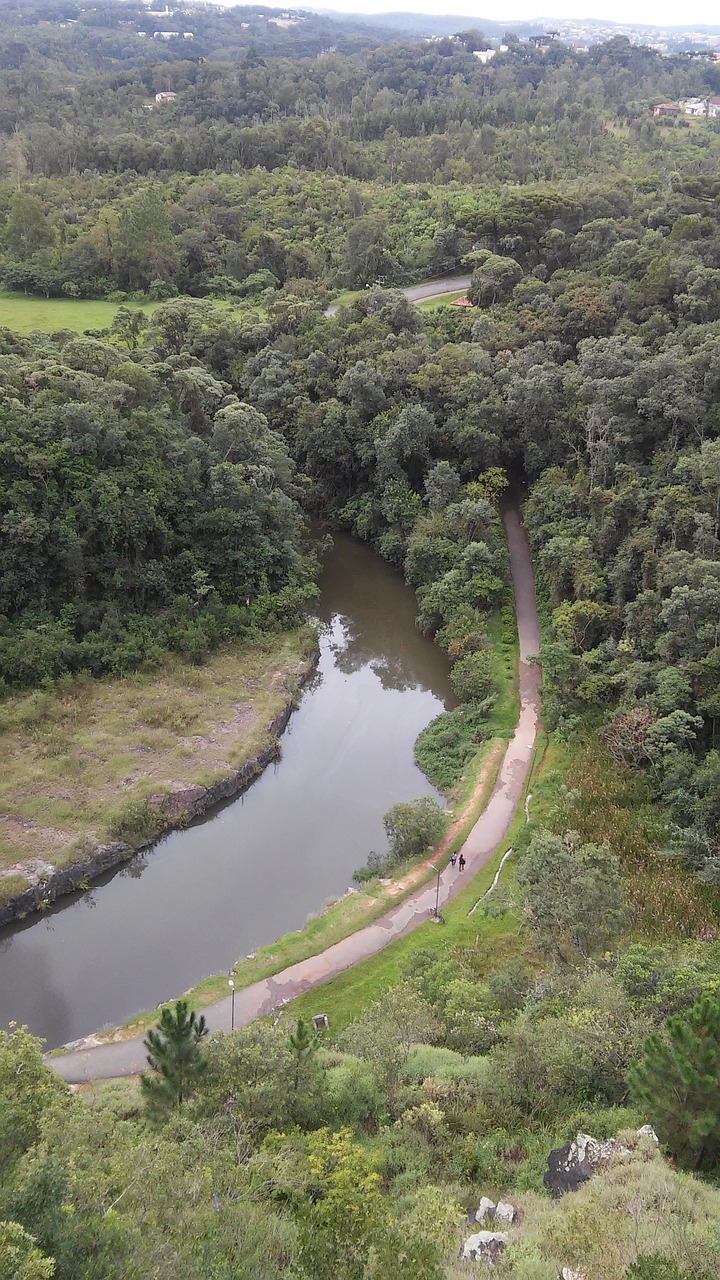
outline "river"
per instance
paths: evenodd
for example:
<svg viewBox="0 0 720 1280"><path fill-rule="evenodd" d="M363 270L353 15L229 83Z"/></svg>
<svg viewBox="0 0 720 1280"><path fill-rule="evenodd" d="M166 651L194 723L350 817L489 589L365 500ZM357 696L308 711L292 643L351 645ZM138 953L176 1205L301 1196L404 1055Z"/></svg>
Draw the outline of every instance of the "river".
<svg viewBox="0 0 720 1280"><path fill-rule="evenodd" d="M300 926L330 898L343 894L370 851L386 848L381 815L395 802L436 793L413 762L413 745L419 731L446 706L454 705L445 655L415 628L416 599L397 573L364 546L340 535L325 559L318 612L324 624L318 673L307 687L282 739L282 757L241 796L185 830L173 833L83 893L68 896L44 914L0 931L0 1028L12 1020L26 1024L52 1048L128 1018L186 990L210 974L227 971L236 959Z"/></svg>

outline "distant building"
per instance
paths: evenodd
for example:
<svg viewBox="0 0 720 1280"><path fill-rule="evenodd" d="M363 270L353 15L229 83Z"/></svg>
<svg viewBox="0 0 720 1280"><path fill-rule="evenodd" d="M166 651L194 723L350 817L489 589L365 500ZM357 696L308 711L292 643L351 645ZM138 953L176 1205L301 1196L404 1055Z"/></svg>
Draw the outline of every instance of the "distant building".
<svg viewBox="0 0 720 1280"><path fill-rule="evenodd" d="M675 116L679 114L680 108L678 104L672 103L662 103L655 106L653 110L653 117L662 117Z"/></svg>
<svg viewBox="0 0 720 1280"><path fill-rule="evenodd" d="M182 35L184 40L190 40L194 39L194 32L183 32Z"/></svg>
<svg viewBox="0 0 720 1280"><path fill-rule="evenodd" d="M155 103L161 103L171 101L177 97L177 93L173 91L156 92L155 99Z"/></svg>
<svg viewBox="0 0 720 1280"><path fill-rule="evenodd" d="M483 65L488 63L496 54L498 50L492 49L488 49L484 50L473 50L473 56L479 60Z"/></svg>
<svg viewBox="0 0 720 1280"><path fill-rule="evenodd" d="M176 38L180 38L180 31L153 31L153 38L157 40L168 40Z"/></svg>
<svg viewBox="0 0 720 1280"><path fill-rule="evenodd" d="M697 117L707 115L708 111L708 99L692 99L685 102L684 109L684 113L689 116Z"/></svg>
<svg viewBox="0 0 720 1280"><path fill-rule="evenodd" d="M720 118L720 97L711 97L708 101L708 108L707 113L710 118Z"/></svg>

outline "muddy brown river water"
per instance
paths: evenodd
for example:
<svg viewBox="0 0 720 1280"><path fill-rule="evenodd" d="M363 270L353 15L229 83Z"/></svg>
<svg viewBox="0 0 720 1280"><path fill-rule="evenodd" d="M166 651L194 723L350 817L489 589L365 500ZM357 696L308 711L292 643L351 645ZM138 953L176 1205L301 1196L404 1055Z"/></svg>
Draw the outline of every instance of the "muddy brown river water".
<svg viewBox="0 0 720 1280"><path fill-rule="evenodd" d="M85 893L70 896L44 915L0 931L0 1028L13 1021L26 1024L51 1048L120 1021L181 993L208 975L227 971L237 958L301 925L331 897L342 895L370 851L386 848L381 816L395 802L435 793L412 759L417 733L446 706L454 705L445 655L415 628L416 600L400 577L366 547L340 535L325 560L319 613L324 623L319 667L284 735L281 758L245 794L184 831L174 833Z"/></svg>

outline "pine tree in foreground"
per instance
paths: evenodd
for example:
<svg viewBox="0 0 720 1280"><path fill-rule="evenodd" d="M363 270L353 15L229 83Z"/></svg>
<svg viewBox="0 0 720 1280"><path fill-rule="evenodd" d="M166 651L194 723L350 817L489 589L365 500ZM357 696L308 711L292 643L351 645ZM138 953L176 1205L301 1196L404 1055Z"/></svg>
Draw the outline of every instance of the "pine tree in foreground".
<svg viewBox="0 0 720 1280"><path fill-rule="evenodd" d="M294 1111L297 1112L301 1078L307 1065L311 1062L319 1046L319 1038L304 1019L300 1018L297 1023L295 1032L288 1037L288 1045L295 1057L294 1074Z"/></svg>
<svg viewBox="0 0 720 1280"><path fill-rule="evenodd" d="M207 1061L202 1052L201 1041L209 1032L203 1015L197 1017L184 999L179 999L173 1009L163 1009L158 1027L150 1032L143 1044L148 1051L148 1062L155 1075L142 1074L140 1080L142 1093L150 1109L157 1114L164 1115L181 1106L194 1091L207 1068Z"/></svg>
<svg viewBox="0 0 720 1280"><path fill-rule="evenodd" d="M720 1167L720 997L713 995L703 997L686 1013L668 1018L661 1033L652 1035L646 1040L641 1058L628 1073L628 1083L633 1100L645 1107L649 1118L660 1139L676 1157L680 1165L693 1170L709 1172Z"/></svg>

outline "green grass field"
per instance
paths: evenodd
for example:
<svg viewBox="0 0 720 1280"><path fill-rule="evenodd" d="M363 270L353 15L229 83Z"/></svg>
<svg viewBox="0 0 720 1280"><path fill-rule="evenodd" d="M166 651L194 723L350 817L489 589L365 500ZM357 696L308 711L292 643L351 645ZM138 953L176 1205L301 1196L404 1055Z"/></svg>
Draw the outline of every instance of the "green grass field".
<svg viewBox="0 0 720 1280"><path fill-rule="evenodd" d="M51 298L47 299L21 294L0 291L0 327L6 327L20 333L29 333L36 330L51 332L67 329L81 333L89 329L102 329L110 326L116 313L121 305L134 309L141 309L149 317L162 303L155 301L117 303L108 301L66 298ZM219 309L230 309L234 304L229 301L212 299L213 305Z"/></svg>
<svg viewBox="0 0 720 1280"><path fill-rule="evenodd" d="M47 299L15 293L0 292L0 327L7 327L17 332L28 333L37 330L51 332L66 329L82 332L88 329L97 329L109 327L120 305L109 301L66 298L51 298ZM141 308L148 315L160 304L155 301L144 304L131 303L121 304L136 308Z"/></svg>
<svg viewBox="0 0 720 1280"><path fill-rule="evenodd" d="M418 308L424 310L433 310L443 306L448 306L455 300L465 296L468 290L461 290L439 296L433 297L417 303ZM460 308L455 309L459 311L464 310Z"/></svg>

